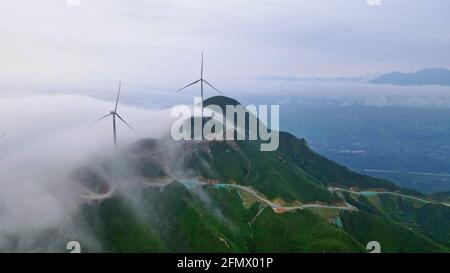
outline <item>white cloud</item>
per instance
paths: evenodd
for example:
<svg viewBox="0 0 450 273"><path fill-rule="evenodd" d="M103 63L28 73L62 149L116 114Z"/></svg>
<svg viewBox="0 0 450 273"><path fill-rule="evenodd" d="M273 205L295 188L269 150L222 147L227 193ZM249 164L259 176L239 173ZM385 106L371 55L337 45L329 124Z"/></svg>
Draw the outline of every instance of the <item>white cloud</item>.
<svg viewBox="0 0 450 273"><path fill-rule="evenodd" d="M93 157L104 157L113 151L111 120L105 120L92 127L88 127L89 123L113 108L113 102L103 101L81 96L56 95L8 99L0 99L0 108L4 114L0 122L0 129L8 134L0 140L0 250L5 248L9 238L17 235L18 243L13 246L18 250L30 251L34 236L38 237L39 233L53 228L59 230L66 227L79 207L80 203L78 184L72 179L71 173L78 167L88 166ZM138 130L136 135L120 123L118 129L119 144L123 147L138 139L145 137L158 137L169 131L171 120L169 111L150 111L121 104L118 109L122 116Z"/></svg>

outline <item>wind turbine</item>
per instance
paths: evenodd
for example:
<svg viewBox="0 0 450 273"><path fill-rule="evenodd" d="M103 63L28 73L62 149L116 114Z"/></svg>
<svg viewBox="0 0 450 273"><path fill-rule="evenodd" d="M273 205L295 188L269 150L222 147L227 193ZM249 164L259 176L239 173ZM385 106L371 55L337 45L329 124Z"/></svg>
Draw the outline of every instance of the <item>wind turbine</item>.
<svg viewBox="0 0 450 273"><path fill-rule="evenodd" d="M179 92L183 90L186 88L191 86L200 82L201 100L201 119L203 123L203 100L204 94L203 96L204 90L204 83L206 84L220 93L223 94L223 93L207 81L203 78L203 53L202 51L201 68L200 79L197 80L189 84L178 90L176 91Z"/></svg>
<svg viewBox="0 0 450 273"><path fill-rule="evenodd" d="M113 120L113 132L114 146L117 150L117 141L116 122L116 117L118 118L127 126L132 130L135 132L135 131L121 116L117 113L117 109L120 95L121 87L121 81L119 81L119 85L117 97L115 105L114 110L110 111L110 113L106 115L101 117L90 124L89 126L91 126L103 119L108 117L111 116L112 116Z"/></svg>

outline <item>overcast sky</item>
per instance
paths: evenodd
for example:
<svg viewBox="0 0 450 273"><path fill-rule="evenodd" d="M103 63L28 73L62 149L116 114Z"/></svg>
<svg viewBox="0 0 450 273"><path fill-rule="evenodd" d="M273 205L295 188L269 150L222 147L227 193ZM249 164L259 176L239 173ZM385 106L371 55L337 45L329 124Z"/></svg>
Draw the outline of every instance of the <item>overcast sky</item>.
<svg viewBox="0 0 450 273"><path fill-rule="evenodd" d="M81 0L81 6L70 6L67 0L2 0L0 5L0 91L5 92L9 84L15 84L14 92L28 88L38 89L61 88L67 89L90 85L105 88L120 79L133 86L155 90L174 89L198 77L201 50L205 50L205 63L206 75L211 81L225 87L248 78L264 75L327 76L353 76L397 70L410 71L425 67L450 67L450 57L450 2L446 0L382 0L380 5L368 5L367 0L247 0L243 1L225 0Z"/></svg>

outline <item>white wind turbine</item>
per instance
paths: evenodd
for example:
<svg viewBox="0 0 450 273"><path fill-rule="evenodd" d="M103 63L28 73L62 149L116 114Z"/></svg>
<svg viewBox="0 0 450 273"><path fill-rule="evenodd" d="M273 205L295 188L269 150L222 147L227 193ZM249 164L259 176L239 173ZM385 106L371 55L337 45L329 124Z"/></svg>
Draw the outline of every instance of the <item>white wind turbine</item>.
<svg viewBox="0 0 450 273"><path fill-rule="evenodd" d="M204 83L206 84L218 92L222 94L224 94L223 93L207 81L203 78L203 53L202 51L201 68L200 79L197 80L189 84L178 90L176 91L179 92L190 86L191 86L200 82L201 100L201 119L203 123L203 109L204 87Z"/></svg>
<svg viewBox="0 0 450 273"><path fill-rule="evenodd" d="M89 126L91 126L101 120L110 116L112 116L113 120L113 134L114 146L117 150L117 138L116 121L116 117L118 118L127 126L132 130L135 131L117 112L118 105L121 89L121 81L119 81L119 85L117 97L115 105L114 110L110 111L110 113L102 117L101 117L90 124Z"/></svg>

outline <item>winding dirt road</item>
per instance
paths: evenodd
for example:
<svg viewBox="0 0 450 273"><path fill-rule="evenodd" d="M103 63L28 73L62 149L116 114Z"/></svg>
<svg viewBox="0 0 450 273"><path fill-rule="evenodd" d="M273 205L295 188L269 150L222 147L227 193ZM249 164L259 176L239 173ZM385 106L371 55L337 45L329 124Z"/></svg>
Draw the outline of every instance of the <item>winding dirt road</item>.
<svg viewBox="0 0 450 273"><path fill-rule="evenodd" d="M328 187L329 191L334 192L346 192L359 195L376 194L380 194L393 195L411 199L419 201L424 203L431 204L439 204L444 205L450 207L449 203L433 201L432 200L428 200L421 198L404 194L395 192L391 192L385 191L387 192L367 191L362 191L358 192L336 187Z"/></svg>
<svg viewBox="0 0 450 273"><path fill-rule="evenodd" d="M87 194L77 196L80 198L89 201L99 201L112 197L115 191L115 187L112 187L108 192L104 193L96 193L85 187L83 187L83 189L86 193Z"/></svg>
<svg viewBox="0 0 450 273"><path fill-rule="evenodd" d="M212 184L212 186L221 187L236 188L245 191L272 208L275 212L300 210L310 208L334 209L345 210L357 210L357 208L347 203L346 202L346 206L334 206L330 205L312 204L306 204L298 206L284 207L274 203L271 201L263 197L256 191L249 187L240 185L232 184L226 184L221 183L217 184ZM207 185L209 184L203 183Z"/></svg>

